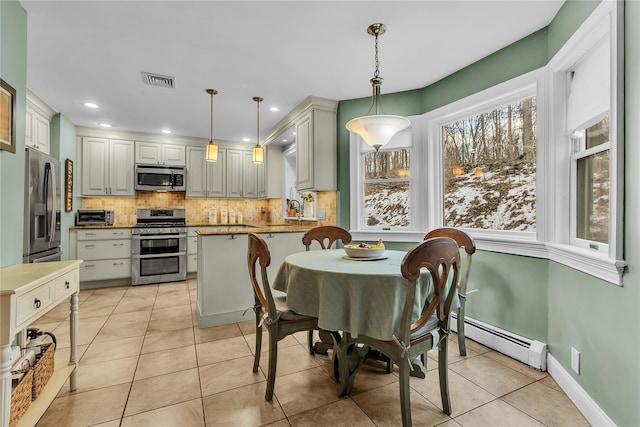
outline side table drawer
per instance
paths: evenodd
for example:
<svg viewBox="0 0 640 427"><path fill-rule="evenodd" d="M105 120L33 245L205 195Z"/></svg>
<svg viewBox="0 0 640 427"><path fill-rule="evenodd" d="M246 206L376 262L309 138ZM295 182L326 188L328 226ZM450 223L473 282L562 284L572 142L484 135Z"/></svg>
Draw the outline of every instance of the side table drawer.
<svg viewBox="0 0 640 427"><path fill-rule="evenodd" d="M20 325L41 310L43 311L53 303L53 287L52 283L48 283L33 290L28 293L17 298L16 325Z"/></svg>
<svg viewBox="0 0 640 427"><path fill-rule="evenodd" d="M79 286L78 273L77 271L72 271L68 273L55 279L54 286L54 300L57 300L67 295L73 294L76 290L77 292Z"/></svg>

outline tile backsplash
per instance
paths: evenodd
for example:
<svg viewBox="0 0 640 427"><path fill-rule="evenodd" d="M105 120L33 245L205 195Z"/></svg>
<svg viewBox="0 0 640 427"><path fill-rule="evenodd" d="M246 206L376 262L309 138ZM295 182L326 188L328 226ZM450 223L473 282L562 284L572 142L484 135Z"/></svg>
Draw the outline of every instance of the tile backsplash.
<svg viewBox="0 0 640 427"><path fill-rule="evenodd" d="M271 211L271 223L276 224L288 223L282 218L283 208L283 199L278 198L272 199L199 199L185 198L185 193L157 192L144 192L138 191L135 198L125 197L83 197L82 202L82 209L109 209L114 211L114 226L130 226L136 224L136 213L138 208L157 209L186 208L187 225L203 225L209 222L206 216L206 210L216 207L219 213L222 207L237 212L242 212L244 224L257 224L269 221L261 218L261 211L265 211L264 219ZM335 225L337 216L337 193L333 191L317 192L317 205L316 209L325 211L326 219L314 221L317 225Z"/></svg>

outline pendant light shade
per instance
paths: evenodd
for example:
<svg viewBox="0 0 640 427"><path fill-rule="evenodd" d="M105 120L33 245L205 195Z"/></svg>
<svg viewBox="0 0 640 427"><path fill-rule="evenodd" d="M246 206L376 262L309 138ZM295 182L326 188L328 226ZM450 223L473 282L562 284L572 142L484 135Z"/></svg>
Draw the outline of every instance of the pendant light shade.
<svg viewBox="0 0 640 427"><path fill-rule="evenodd" d="M372 104L366 116L355 118L346 123L346 127L350 132L354 132L362 137L366 143L377 150L389 142L392 137L397 133L410 125L410 121L406 118L401 116L380 114L381 110L381 85L383 80L379 75L378 44L378 36L383 34L386 30L386 25L379 23L375 23L368 27L367 32L375 37L375 70L373 78L370 80L373 92L372 97Z"/></svg>
<svg viewBox="0 0 640 427"><path fill-rule="evenodd" d="M252 150L252 159L254 164L262 164L264 161L264 151L262 147L259 142L259 107L260 103L264 99L260 97L253 97L253 99L257 104L257 129L256 144Z"/></svg>
<svg viewBox="0 0 640 427"><path fill-rule="evenodd" d="M206 92L210 94L211 98L211 127L210 140L207 146L206 153L206 161L211 162L216 162L218 155L218 145L214 142L213 138L214 108L214 104L213 97L219 92L214 89L207 89Z"/></svg>

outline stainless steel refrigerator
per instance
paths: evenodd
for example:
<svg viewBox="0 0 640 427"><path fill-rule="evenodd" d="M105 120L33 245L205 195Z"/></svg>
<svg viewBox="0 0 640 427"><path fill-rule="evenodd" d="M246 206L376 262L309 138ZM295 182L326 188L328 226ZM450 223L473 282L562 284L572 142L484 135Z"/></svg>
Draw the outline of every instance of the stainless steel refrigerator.
<svg viewBox="0 0 640 427"><path fill-rule="evenodd" d="M60 221L61 193L60 181L61 177L59 160L53 158L45 154L30 148L26 148L25 165L25 194L23 263L57 261L61 260L60 238L61 232Z"/></svg>

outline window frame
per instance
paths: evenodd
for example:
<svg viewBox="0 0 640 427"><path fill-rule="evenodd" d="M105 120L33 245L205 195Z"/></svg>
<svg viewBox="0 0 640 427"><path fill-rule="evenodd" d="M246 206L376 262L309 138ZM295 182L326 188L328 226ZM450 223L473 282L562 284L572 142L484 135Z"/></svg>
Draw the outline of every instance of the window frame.
<svg viewBox="0 0 640 427"><path fill-rule="evenodd" d="M602 2L551 60L547 66L552 101L550 105L550 134L555 143L549 153L549 162L557 166L549 171L550 180L556 184L552 190L547 216L554 224L546 239L550 259L619 286L623 285L622 277L626 262L623 257L624 169L624 61L624 18L622 2ZM571 133L567 131L566 109L569 84L567 73L606 36L610 45L610 101L609 117L610 123L609 154L610 158L609 241L605 251L589 248L586 240L578 241L571 236L576 219L576 201L572 187L575 183L575 161L572 156Z"/></svg>

